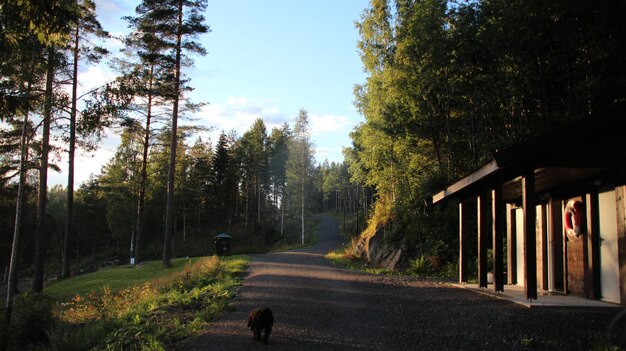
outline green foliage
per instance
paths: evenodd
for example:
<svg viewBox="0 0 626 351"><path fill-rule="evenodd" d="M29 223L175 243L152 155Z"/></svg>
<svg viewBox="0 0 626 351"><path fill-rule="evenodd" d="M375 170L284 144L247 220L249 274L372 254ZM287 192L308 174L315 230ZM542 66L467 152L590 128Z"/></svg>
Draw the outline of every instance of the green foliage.
<svg viewBox="0 0 626 351"><path fill-rule="evenodd" d="M287 193L291 196L288 202L291 206L290 212L294 217L300 216L302 224L300 225L301 239L301 244L304 245L306 239L304 221L305 211L309 209L314 194L311 190L310 184L314 178L314 151L313 146L310 140L310 131L308 115L306 110L301 109L293 129L293 134L288 144L288 156L286 165L287 187Z"/></svg>
<svg viewBox="0 0 626 351"><path fill-rule="evenodd" d="M427 209L424 201L441 188L474 170L492 157L495 152L520 141L582 118L598 116L623 109L625 99L622 78L625 73L624 46L614 45L616 38L626 38L626 26L617 19L615 8L595 2L575 7L564 1L545 3L529 1L483 1L453 2L444 0L406 1L372 0L357 25L360 35L359 48L367 79L355 88L355 105L366 119L351 132L353 146L343 152L353 181L373 188L377 198L376 206L391 209L391 222L385 223L371 216L370 228L376 230L385 224L385 234L404 242L415 256L436 254L445 262L451 262L451 251L455 246L455 218L449 209ZM330 173L326 180L339 185ZM324 184L325 195L332 186ZM613 4L622 10L625 4ZM447 245L437 243L438 238Z"/></svg>
<svg viewBox="0 0 626 351"><path fill-rule="evenodd" d="M64 323L58 323L57 327L50 332L50 338L52 342L52 347L54 350L73 351L82 351L91 348L101 342L103 336L107 334L112 327L111 324L100 323L96 321L97 322L83 323L78 326Z"/></svg>
<svg viewBox="0 0 626 351"><path fill-rule="evenodd" d="M429 259L423 255L410 261L408 272L412 274L419 275L429 275L433 273L433 265Z"/></svg>
<svg viewBox="0 0 626 351"><path fill-rule="evenodd" d="M50 345L49 333L55 328L56 321L53 314L52 308L52 301L48 296L41 294L25 293L15 298L13 305L11 324L7 326L4 321L0 324L0 350L22 350L44 348Z"/></svg>
<svg viewBox="0 0 626 351"><path fill-rule="evenodd" d="M181 258L172 260L173 267L167 270L163 269L158 261L149 261L136 266L126 265L98 271L93 273L81 275L52 284L45 289L45 292L55 299L62 300L66 300L77 295L86 295L94 291L99 291L102 287L106 286L109 291L115 292L119 290L134 286L140 286L152 280L163 278L182 271L190 264L196 263L199 259L198 257L189 259Z"/></svg>
<svg viewBox="0 0 626 351"><path fill-rule="evenodd" d="M624 350L618 346L612 344L604 338L602 337L597 337L594 341L589 350L592 351L617 351Z"/></svg>
<svg viewBox="0 0 626 351"><path fill-rule="evenodd" d="M207 322L229 308L228 304L234 296L234 290L241 282L249 261L248 257L233 257L224 260L215 256L186 260L175 260L176 269L163 269L159 262L144 262L145 270L141 271L147 282L139 284L139 275L129 269L110 272L108 277L100 272L76 278L71 278L56 285L68 289L92 287L102 284L102 279L118 278L116 290L106 285L97 292L93 291L66 300L67 293L52 291L56 299L63 302L53 305L51 298L43 294L24 294L15 300L13 319L11 326L1 325L2 349L14 350L33 349L78 350L170 350L177 342L203 331Z"/></svg>

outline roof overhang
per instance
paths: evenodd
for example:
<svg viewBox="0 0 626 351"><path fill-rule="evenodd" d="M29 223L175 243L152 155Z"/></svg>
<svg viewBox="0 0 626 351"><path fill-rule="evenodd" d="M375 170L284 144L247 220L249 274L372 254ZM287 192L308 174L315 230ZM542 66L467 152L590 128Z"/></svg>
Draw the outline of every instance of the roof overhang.
<svg viewBox="0 0 626 351"><path fill-rule="evenodd" d="M559 191L559 187L569 184L575 184L579 189L593 183L597 185L600 178L607 178L623 180L626 173L626 137L624 136L626 121L622 116L608 118L586 119L564 128L559 129L550 134L521 143L495 154L492 160L474 172L445 188L432 197L432 203L438 203L453 196L462 201L498 187L502 187L505 200L512 202L521 197L521 176L534 171L537 192Z"/></svg>

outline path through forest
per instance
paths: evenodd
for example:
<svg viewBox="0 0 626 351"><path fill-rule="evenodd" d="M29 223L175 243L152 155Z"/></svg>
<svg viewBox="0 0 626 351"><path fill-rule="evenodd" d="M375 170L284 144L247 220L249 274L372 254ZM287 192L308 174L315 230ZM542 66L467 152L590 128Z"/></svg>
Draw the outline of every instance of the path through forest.
<svg viewBox="0 0 626 351"><path fill-rule="evenodd" d="M381 276L349 271L335 267L324 258L324 254L340 243L337 220L320 215L319 244L312 247L280 253L253 256L249 275L245 280L234 305L236 309L210 324L205 334L184 344L184 349L201 350L425 350L460 349L470 350L561 349L586 349L596 341L605 328L612 315L605 312L565 312L530 310L505 301L484 296L467 290L455 288L443 283L423 281L413 277ZM246 326L247 313L260 305L269 307L274 311L275 323L269 346L255 341Z"/></svg>

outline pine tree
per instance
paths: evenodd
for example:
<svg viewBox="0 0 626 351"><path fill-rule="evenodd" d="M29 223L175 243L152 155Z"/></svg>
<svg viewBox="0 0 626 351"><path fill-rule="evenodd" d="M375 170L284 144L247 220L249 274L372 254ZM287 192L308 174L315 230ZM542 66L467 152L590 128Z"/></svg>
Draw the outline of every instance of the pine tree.
<svg viewBox="0 0 626 351"><path fill-rule="evenodd" d="M212 217L215 222L221 224L226 223L226 219L230 217L230 209L233 190L231 186L233 183L232 179L229 179L229 168L232 167L232 161L229 152L229 144L228 137L223 131L219 137L216 145L214 155L211 166L211 189L210 193L212 205L211 207L214 214Z"/></svg>
<svg viewBox="0 0 626 351"><path fill-rule="evenodd" d="M71 49L72 60L72 90L69 129L69 135L67 197L67 209L65 225L65 232L63 245L62 261L60 279L68 278L70 274L70 246L72 238L73 226L74 182L74 169L76 140L77 118L77 103L79 98L77 94L78 82L78 68L81 58L81 54L86 58L88 62L98 62L107 52L105 49L97 46L92 46L84 43L89 42L89 36L93 35L101 37L109 36L102 28L95 15L95 3L91 0L81 0L78 4L78 17L73 30L73 45Z"/></svg>
<svg viewBox="0 0 626 351"><path fill-rule="evenodd" d="M269 174L271 184L273 192L273 197L274 207L277 208L280 206L280 220L281 224L280 229L280 235L283 236L284 232L284 209L286 201L285 196L285 189L287 180L286 171L286 165L288 157L288 142L290 135L289 127L286 123L280 128L273 128L270 136L269 137L269 151L270 155Z"/></svg>
<svg viewBox="0 0 626 351"><path fill-rule="evenodd" d="M136 9L137 17L124 17L133 30L124 40L125 48L121 51L125 54L126 60L117 60L118 69L122 72L121 84L130 94L136 98L134 103L130 108L136 118L145 120L142 131L142 156L138 195L135 235L131 255L137 264L142 261L142 251L144 240L146 192L147 184L147 173L149 153L153 138L153 129L155 124L163 121L165 117L165 112L163 108L169 98L172 85L170 73L173 69L173 63L166 51L172 46L164 39L159 31L159 22L154 19L151 12L156 10L141 6Z"/></svg>
<svg viewBox="0 0 626 351"><path fill-rule="evenodd" d="M35 259L35 278L32 289L37 292L43 288L43 256L45 252L45 215L46 203L49 127L52 114L52 81L54 77L55 47L64 45L68 37L67 26L75 16L75 10L70 1L54 1L38 2L24 1L5 6L0 6L0 18L3 24L0 33L0 74L3 78L0 84L0 121L8 116L22 113L23 117L20 151L19 182L16 209L16 219L12 246L5 314L7 322L11 319L13 297L15 290L17 271L16 265L20 236L22 211L26 173L25 163L28 159L26 131L30 125L28 116L39 97L32 93L35 82L44 81L43 72L35 67L46 67L45 78L46 83L44 109L44 137L42 141L40 168L40 184ZM28 74L25 79L11 79L16 77L15 73L21 71L16 67L27 67Z"/></svg>
<svg viewBox="0 0 626 351"><path fill-rule="evenodd" d="M258 118L253 123L250 129L244 133L240 140L239 149L240 159L242 163L241 167L246 186L246 197L247 209L251 206L256 209L253 222L255 233L261 218L262 208L265 203L265 196L264 189L268 189L266 184L268 163L267 138L266 128L262 119ZM246 211L246 221L248 217L248 211Z"/></svg>
<svg viewBox="0 0 626 351"><path fill-rule="evenodd" d="M146 17L158 23L160 39L167 42L173 52L174 74L171 80L173 87L170 97L172 101L172 118L170 128L171 132L170 139L170 150L168 180L166 211L166 219L163 252L163 267L171 267L171 240L174 234L174 223L175 217L174 200L176 164L177 157L179 105L181 94L184 89L181 73L184 57L187 64L191 64L191 58L184 56L186 52L204 55L206 50L193 40L197 35L208 32L209 28L204 23L204 17L202 13L206 8L206 0L144 0L138 9L144 11Z"/></svg>

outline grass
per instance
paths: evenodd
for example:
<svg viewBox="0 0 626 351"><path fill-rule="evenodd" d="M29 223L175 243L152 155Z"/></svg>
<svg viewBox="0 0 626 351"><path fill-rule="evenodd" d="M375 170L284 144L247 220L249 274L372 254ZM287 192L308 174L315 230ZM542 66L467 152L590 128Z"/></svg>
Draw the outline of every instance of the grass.
<svg viewBox="0 0 626 351"><path fill-rule="evenodd" d="M401 271L385 269L373 266L356 250L357 239L353 237L350 243L345 244L341 247L326 254L325 257L337 266L346 269L374 274L389 275L404 275L420 277L429 279L446 280L456 277L458 269L455 263L448 263L442 266L434 256L422 256L409 260L407 268Z"/></svg>
<svg viewBox="0 0 626 351"><path fill-rule="evenodd" d="M46 287L45 292L54 298L61 301L73 298L76 294L85 295L91 292L97 292L106 286L113 292L123 289L145 284L147 282L166 277L183 271L186 265L195 263L199 258L178 258L172 260L173 267L168 269L162 268L162 261L148 261L136 266L126 265L102 270L92 273L78 276L65 280L56 283Z"/></svg>
<svg viewBox="0 0 626 351"><path fill-rule="evenodd" d="M229 305L243 279L250 258L246 256L236 256L225 258L212 257L174 260L174 268L168 269L161 268L161 261L147 262L140 267L120 267L76 277L49 287L44 294L35 295L23 294L17 298L11 326L0 325L0 350L36 349L43 350L174 350L181 341L203 332L208 322L229 309Z"/></svg>
<svg viewBox="0 0 626 351"><path fill-rule="evenodd" d="M339 267L355 271L359 271L374 274L391 275L398 274L398 272L380 268L371 266L367 260L359 255L356 249L356 238L353 238L351 243L346 244L335 250L328 252L325 257Z"/></svg>
<svg viewBox="0 0 626 351"><path fill-rule="evenodd" d="M399 272L381 268L370 266L366 261L362 259L358 259L354 258L350 259L345 258L341 252L331 251L325 257L331 261L337 266L343 268L350 270L363 272L372 274L385 275L395 275L399 274Z"/></svg>

